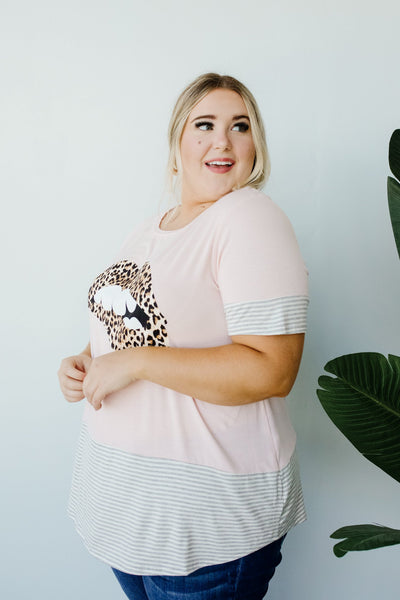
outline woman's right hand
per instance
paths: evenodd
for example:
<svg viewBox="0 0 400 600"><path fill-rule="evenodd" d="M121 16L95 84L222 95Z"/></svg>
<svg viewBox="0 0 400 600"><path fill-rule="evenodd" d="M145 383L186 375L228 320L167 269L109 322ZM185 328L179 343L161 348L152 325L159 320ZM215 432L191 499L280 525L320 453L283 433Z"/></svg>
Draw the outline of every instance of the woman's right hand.
<svg viewBox="0 0 400 600"><path fill-rule="evenodd" d="M81 354L65 358L62 361L58 372L58 376L61 390L65 398L69 402L76 402L80 401L85 397L83 393L83 381L91 365L92 359L85 350Z"/></svg>

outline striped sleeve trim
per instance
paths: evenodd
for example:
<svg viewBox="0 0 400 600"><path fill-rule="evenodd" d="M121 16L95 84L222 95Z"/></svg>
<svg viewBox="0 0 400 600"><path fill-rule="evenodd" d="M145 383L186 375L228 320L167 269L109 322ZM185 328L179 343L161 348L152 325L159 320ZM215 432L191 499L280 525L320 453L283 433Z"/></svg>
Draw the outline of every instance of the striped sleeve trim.
<svg viewBox="0 0 400 600"><path fill-rule="evenodd" d="M309 300L307 296L298 295L298 296L275 298L270 300L230 303L224 305L225 314L229 335L272 335L302 333L306 331L307 321L307 311Z"/></svg>
<svg viewBox="0 0 400 600"><path fill-rule="evenodd" d="M293 526L305 519L304 504L295 453L286 467L277 472L236 475L212 468L167 459L138 456L100 444L92 439L84 423L78 447L68 510L90 553L114 567L128 573L147 575L186 575L204 566L226 562L248 554L279 538Z"/></svg>

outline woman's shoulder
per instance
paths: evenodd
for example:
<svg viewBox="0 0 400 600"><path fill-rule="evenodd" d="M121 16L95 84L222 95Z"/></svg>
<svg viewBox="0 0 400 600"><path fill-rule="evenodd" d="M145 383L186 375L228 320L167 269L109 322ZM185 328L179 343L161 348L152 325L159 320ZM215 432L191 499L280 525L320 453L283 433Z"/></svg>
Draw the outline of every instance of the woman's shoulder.
<svg viewBox="0 0 400 600"><path fill-rule="evenodd" d="M268 226L273 227L280 225L290 225L289 219L281 207L273 201L271 197L263 191L250 186L246 186L232 191L221 197L218 202L220 205L220 212L223 216L225 224L237 222L243 226L247 223L253 223L258 222L266 227Z"/></svg>
<svg viewBox="0 0 400 600"><path fill-rule="evenodd" d="M239 203L246 200L251 201L271 201L271 199L265 192L250 185L249 185L233 190L225 194L221 197L219 201Z"/></svg>

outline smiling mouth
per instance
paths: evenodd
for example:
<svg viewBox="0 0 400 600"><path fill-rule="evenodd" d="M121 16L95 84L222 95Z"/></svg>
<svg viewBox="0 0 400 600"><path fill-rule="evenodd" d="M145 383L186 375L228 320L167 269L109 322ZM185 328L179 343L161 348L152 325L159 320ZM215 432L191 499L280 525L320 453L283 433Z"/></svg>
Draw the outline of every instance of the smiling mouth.
<svg viewBox="0 0 400 600"><path fill-rule="evenodd" d="M233 168L234 164L235 163L227 164L223 164L221 165L212 163L208 163L206 162L205 164L207 168L213 172L218 173L225 173L229 171Z"/></svg>

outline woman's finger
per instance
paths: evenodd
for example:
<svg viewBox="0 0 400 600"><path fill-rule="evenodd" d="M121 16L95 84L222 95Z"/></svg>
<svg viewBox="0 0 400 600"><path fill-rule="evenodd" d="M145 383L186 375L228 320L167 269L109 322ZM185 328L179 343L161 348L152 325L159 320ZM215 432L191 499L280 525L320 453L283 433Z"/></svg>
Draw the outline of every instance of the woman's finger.
<svg viewBox="0 0 400 600"><path fill-rule="evenodd" d="M63 392L71 390L72 391L82 391L83 387L83 382L69 377L64 374L60 374L62 375L59 375L59 381L61 389Z"/></svg>
<svg viewBox="0 0 400 600"><path fill-rule="evenodd" d="M92 395L91 391L91 387L89 378L86 378L83 383L82 386L82 390L85 398L90 402L91 402Z"/></svg>
<svg viewBox="0 0 400 600"><path fill-rule="evenodd" d="M101 404L103 397L103 395L100 390L99 387L92 384L91 383L87 384L84 381L83 392L84 396L87 400L93 407L95 410L99 410L101 408Z"/></svg>
<svg viewBox="0 0 400 600"><path fill-rule="evenodd" d="M90 357L82 355L78 355L76 356L68 357L62 360L59 370L59 374L65 374L74 379L81 381L84 379L85 375L88 371L92 360Z"/></svg>
<svg viewBox="0 0 400 600"><path fill-rule="evenodd" d="M67 378L63 378L61 383L63 388L66 390L75 391L81 391L82 393L82 382L77 380L66 377Z"/></svg>
<svg viewBox="0 0 400 600"><path fill-rule="evenodd" d="M63 392L63 394L65 398L68 402L77 402L83 399L84 397L83 392L81 391L72 391L66 390L68 391Z"/></svg>
<svg viewBox="0 0 400 600"><path fill-rule="evenodd" d="M104 398L104 397L100 390L97 388L92 397L92 399L91 403L94 408L96 411L100 409L102 405L102 401Z"/></svg>
<svg viewBox="0 0 400 600"><path fill-rule="evenodd" d="M63 371L63 375L64 374L70 378L79 381L83 381L86 375L86 373L76 368L72 367L68 367Z"/></svg>

